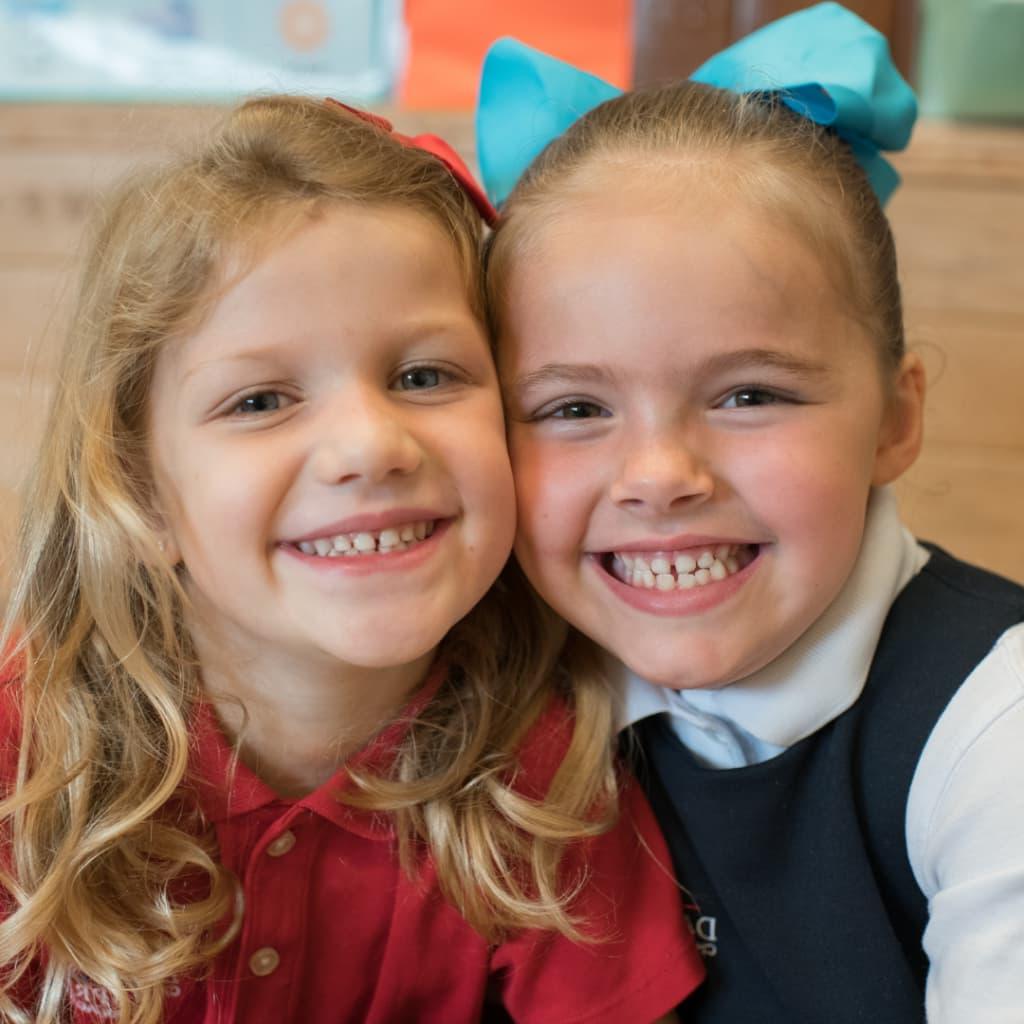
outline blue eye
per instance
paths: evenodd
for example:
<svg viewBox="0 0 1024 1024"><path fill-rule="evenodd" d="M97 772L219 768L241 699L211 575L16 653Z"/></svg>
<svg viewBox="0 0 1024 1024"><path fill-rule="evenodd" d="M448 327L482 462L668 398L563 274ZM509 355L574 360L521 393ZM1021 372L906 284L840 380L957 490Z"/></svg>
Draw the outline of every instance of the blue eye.
<svg viewBox="0 0 1024 1024"><path fill-rule="evenodd" d="M745 387L734 390L721 403L720 408L746 408L777 404L786 401L784 397L776 392L757 387Z"/></svg>
<svg viewBox="0 0 1024 1024"><path fill-rule="evenodd" d="M429 367L417 367L402 373L399 378L399 385L402 390L422 390L437 387L441 381L441 375L437 369Z"/></svg>
<svg viewBox="0 0 1024 1024"><path fill-rule="evenodd" d="M283 396L279 393L271 391L264 391L251 394L242 398L231 411L236 414L263 414L279 410L283 404Z"/></svg>

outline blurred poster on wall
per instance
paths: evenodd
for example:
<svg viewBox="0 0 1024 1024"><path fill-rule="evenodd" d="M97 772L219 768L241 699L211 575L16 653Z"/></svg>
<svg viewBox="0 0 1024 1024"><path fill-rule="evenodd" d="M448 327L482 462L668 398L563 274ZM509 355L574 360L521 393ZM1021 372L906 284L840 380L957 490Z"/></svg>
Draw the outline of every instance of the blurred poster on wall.
<svg viewBox="0 0 1024 1024"><path fill-rule="evenodd" d="M401 0L219 0L0 0L0 98L17 100L128 101L230 100L247 93L290 91L334 95L359 101L379 100L391 94L402 33Z"/></svg>
<svg viewBox="0 0 1024 1024"><path fill-rule="evenodd" d="M479 71L484 52L494 39L509 34L625 88L629 84L632 58L632 0L487 0L405 0L405 15L408 47L398 95L403 106L414 109L469 109L475 101Z"/></svg>
<svg viewBox="0 0 1024 1024"><path fill-rule="evenodd" d="M1024 0L960 0L955 4L942 0L924 0L917 84L923 112L931 116L1019 120L1024 117Z"/></svg>

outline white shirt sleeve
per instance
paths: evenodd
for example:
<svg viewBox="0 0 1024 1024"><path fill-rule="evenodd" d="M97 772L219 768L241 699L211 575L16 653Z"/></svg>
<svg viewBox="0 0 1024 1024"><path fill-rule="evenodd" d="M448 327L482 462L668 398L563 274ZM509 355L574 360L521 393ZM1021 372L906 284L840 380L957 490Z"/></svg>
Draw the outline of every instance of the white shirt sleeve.
<svg viewBox="0 0 1024 1024"><path fill-rule="evenodd" d="M937 723L923 751L910 788L907 813L908 856L918 882L929 903L929 920L922 942L930 963L926 992L927 1022L934 1024L1019 1024L1024 1020L1024 624L1010 629L966 680Z"/></svg>

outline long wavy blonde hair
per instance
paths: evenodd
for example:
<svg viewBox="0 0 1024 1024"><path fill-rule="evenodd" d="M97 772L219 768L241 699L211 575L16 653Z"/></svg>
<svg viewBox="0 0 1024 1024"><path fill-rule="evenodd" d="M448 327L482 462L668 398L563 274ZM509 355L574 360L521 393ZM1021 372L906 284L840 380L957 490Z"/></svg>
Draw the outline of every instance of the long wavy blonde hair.
<svg viewBox="0 0 1024 1024"><path fill-rule="evenodd" d="M160 555L151 509L152 481L146 454L147 393L160 345L208 311L217 268L240 243L264 244L277 214L334 203L394 204L420 212L443 228L464 271L469 302L483 317L479 215L446 168L431 155L401 145L381 129L321 102L279 96L244 103L198 150L122 186L97 222L42 447L27 493L19 536L16 584L4 631L18 679L1 696L21 717L16 779L0 805L5 838L0 875L6 906L0 929L0 1017L46 1024L63 1019L69 981L78 971L108 989L124 1023L151 1024L161 1018L163 986L171 977L201 971L230 938L238 884L218 861L215 841L187 795L190 757L189 723L201 691L198 664L185 624L187 600L180 580ZM446 894L475 928L492 940L511 929L532 925L581 935L571 907L576 880L558 877L565 844L607 828L615 802L610 701L600 683L559 679L554 668L563 630L538 604L517 572L510 568L476 609L450 632L441 649L452 669L440 693L411 727L389 777L359 776L349 801L394 816L403 866L413 871L424 848L431 854ZM544 799L530 799L515 788L516 747L550 700L553 688L563 690L574 718L568 752ZM208 880L208 895L188 903L174 899L175 880L198 875ZM28 987L33 992L30 1009L15 995Z"/></svg>

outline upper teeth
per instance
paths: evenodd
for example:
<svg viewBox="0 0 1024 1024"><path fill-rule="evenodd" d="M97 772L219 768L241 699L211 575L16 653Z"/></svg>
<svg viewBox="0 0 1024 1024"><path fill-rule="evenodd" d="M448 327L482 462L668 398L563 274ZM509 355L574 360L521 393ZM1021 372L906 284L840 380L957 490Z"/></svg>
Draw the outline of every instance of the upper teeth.
<svg viewBox="0 0 1024 1024"><path fill-rule="evenodd" d="M646 553L614 552L611 569L617 578L631 586L659 590L687 589L722 579L737 572L749 559L744 560L744 552L750 551L747 545L722 544L708 549L683 551L662 551Z"/></svg>
<svg viewBox="0 0 1024 1024"><path fill-rule="evenodd" d="M297 546L304 554L325 557L356 556L373 553L385 553L403 550L433 534L435 520L420 521L378 531L363 531L336 535L298 542Z"/></svg>

